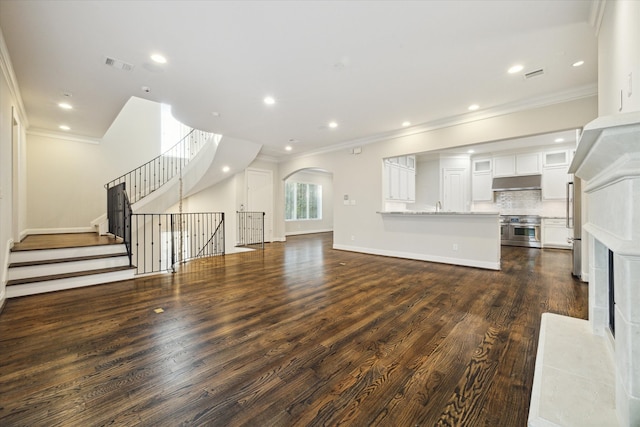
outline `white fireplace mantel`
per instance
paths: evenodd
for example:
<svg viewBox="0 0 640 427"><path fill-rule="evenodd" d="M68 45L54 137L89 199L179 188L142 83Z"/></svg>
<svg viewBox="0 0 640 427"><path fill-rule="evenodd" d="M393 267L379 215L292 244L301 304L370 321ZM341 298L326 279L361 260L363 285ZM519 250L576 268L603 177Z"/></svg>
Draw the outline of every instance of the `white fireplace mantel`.
<svg viewBox="0 0 640 427"><path fill-rule="evenodd" d="M542 323L530 412L529 425L603 425L593 417L584 418L584 412L596 410L598 414L611 414L612 403L614 411L606 425L640 426L640 111L598 118L585 126L569 172L581 179L586 212L583 222L583 240L587 239L589 250L589 320L562 321L563 316L547 317ZM564 375L562 384L545 382L545 372L558 372L553 360L564 360L566 355L575 353L576 349L594 354L604 351L599 368L581 368L579 363L572 363L570 374ZM615 339L609 325L609 300L610 272L613 277L615 303L611 312L615 320ZM548 398L557 394L560 388L570 394L585 396L571 405L562 404L562 399ZM563 334L570 334L573 339L552 339ZM586 393L589 388L584 384L595 384L593 393ZM608 360L612 363L612 369L607 368ZM608 262L611 250L613 263Z"/></svg>

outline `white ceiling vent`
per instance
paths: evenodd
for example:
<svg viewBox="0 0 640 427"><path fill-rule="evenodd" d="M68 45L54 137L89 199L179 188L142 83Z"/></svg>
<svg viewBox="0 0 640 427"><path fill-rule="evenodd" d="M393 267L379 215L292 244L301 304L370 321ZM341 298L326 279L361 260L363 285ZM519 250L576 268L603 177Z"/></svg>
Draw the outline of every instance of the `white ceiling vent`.
<svg viewBox="0 0 640 427"><path fill-rule="evenodd" d="M544 74L545 72L543 68L541 68L536 70L528 72L524 74L524 78L525 80L540 76Z"/></svg>
<svg viewBox="0 0 640 427"><path fill-rule="evenodd" d="M109 57L105 57L105 65L124 71L131 71L134 69L134 65L125 62L114 58Z"/></svg>

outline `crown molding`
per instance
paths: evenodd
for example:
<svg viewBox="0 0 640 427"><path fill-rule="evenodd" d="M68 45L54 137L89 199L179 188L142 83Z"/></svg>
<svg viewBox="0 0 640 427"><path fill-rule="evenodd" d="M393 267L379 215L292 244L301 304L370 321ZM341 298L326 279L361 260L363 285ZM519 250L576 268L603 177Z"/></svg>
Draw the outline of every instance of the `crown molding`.
<svg viewBox="0 0 640 427"><path fill-rule="evenodd" d="M319 149L281 159L281 162L343 150L387 140L410 136L443 128L461 125L514 113L587 98L598 95L596 83L552 94L506 104L477 112L458 115L416 125L408 128L381 133L336 144Z"/></svg>
<svg viewBox="0 0 640 427"><path fill-rule="evenodd" d="M607 0L593 0L592 2L589 20L590 25L594 28L596 37L598 37L601 26L602 21L607 4Z"/></svg>
<svg viewBox="0 0 640 427"><path fill-rule="evenodd" d="M21 122L25 128L29 127L28 119L17 81L10 58L9 52L4 39L1 29L0 30L0 70L4 76L8 86L10 94L15 102Z"/></svg>
<svg viewBox="0 0 640 427"><path fill-rule="evenodd" d="M52 131L44 129L33 128L26 131L27 135L39 136L49 138L67 141L86 143L93 144L101 144L101 139L66 133Z"/></svg>

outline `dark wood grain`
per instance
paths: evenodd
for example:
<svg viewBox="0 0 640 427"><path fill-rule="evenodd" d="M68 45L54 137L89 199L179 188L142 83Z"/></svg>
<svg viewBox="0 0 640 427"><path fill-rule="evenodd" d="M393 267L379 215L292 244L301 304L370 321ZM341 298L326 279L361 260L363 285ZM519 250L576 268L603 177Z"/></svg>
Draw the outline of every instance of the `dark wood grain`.
<svg viewBox="0 0 640 427"><path fill-rule="evenodd" d="M503 247L502 271L491 271L331 250L331 234L290 237L286 243L267 244L265 250L197 260L186 264L173 274L8 300L0 317L0 426L172 425L257 426L371 425L388 426L526 426L541 312L548 311L586 319L588 287L570 276L571 257L568 251Z"/></svg>

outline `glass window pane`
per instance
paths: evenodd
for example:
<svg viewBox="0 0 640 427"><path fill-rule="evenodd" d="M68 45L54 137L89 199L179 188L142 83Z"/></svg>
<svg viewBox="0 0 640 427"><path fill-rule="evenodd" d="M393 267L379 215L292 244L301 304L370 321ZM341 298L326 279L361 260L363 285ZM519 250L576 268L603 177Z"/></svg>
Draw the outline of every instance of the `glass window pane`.
<svg viewBox="0 0 640 427"><path fill-rule="evenodd" d="M296 188L295 183L290 182L286 182L285 187L285 220L291 220L295 219L295 190Z"/></svg>
<svg viewBox="0 0 640 427"><path fill-rule="evenodd" d="M297 219L308 219L307 212L307 196L308 198L307 189L307 185L302 183L297 183L296 206L296 215Z"/></svg>

